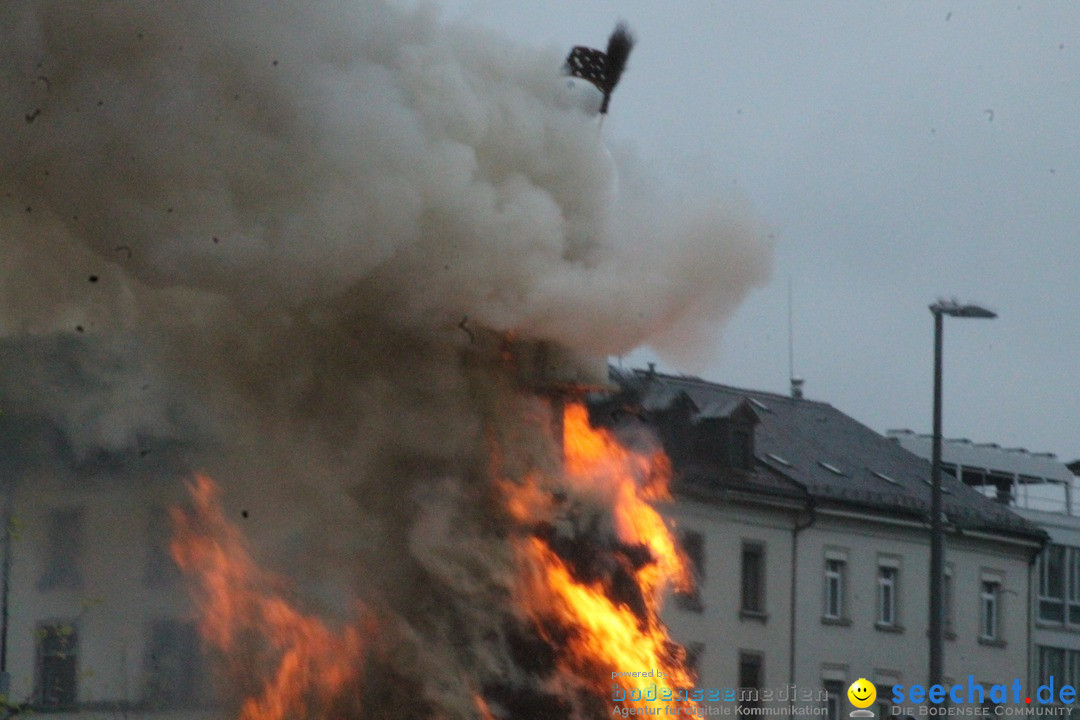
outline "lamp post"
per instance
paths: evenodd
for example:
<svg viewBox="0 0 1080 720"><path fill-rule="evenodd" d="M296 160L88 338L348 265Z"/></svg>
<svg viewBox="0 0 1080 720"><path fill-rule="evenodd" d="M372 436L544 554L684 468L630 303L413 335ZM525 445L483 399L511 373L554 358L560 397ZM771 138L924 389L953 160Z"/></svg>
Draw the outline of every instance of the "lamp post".
<svg viewBox="0 0 1080 720"><path fill-rule="evenodd" d="M942 435L942 376L943 316L991 319L997 317L995 313L980 306L940 300L929 307L934 317L934 377L931 500L930 601L929 633L930 637L929 668L929 686L941 684L944 670L944 607L943 603L944 577L944 547L945 541L942 514L941 455Z"/></svg>

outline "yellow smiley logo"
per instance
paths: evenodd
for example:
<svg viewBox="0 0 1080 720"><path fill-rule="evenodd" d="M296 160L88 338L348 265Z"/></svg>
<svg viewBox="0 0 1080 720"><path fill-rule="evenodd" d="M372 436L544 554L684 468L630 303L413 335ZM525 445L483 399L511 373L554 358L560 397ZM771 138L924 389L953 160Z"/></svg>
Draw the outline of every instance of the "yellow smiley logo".
<svg viewBox="0 0 1080 720"><path fill-rule="evenodd" d="M876 688L874 684L864 678L860 678L850 685L848 692L848 698L852 705L858 708L866 708L874 703L876 696Z"/></svg>

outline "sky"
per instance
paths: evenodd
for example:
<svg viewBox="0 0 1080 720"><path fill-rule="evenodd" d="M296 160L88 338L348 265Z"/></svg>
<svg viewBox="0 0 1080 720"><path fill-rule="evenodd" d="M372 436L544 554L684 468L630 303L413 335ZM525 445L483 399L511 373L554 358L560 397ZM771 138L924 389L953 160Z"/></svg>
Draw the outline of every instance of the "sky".
<svg viewBox="0 0 1080 720"><path fill-rule="evenodd" d="M674 192L687 184L713 183L727 203L749 207L775 241L772 280L752 293L696 366L673 365L644 348L621 359L628 366L658 360L661 369L743 387L786 393L789 385L789 283L795 375L806 379L806 397L827 402L880 432L896 427L929 433L932 418L933 322L928 306L940 297L978 303L999 313L995 321L946 319L944 337L944 435L1056 454L1065 462L1080 458L1080 382L1075 371L1080 353L1080 246L1074 237L1080 225L1080 137L1076 130L1080 109L1080 4L1019 1L892 3L830 0L821 2L586 0L523 3L500 0L440 0L437 4L451 21L484 26L537 47L603 46L617 19L628 21L638 40L602 131L613 148L639 155L661 172Z"/></svg>

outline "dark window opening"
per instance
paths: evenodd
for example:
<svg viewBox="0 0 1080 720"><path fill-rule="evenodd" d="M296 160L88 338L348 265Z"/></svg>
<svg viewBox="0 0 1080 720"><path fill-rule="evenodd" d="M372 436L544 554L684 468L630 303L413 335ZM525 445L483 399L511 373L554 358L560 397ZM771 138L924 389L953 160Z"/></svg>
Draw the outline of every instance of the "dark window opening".
<svg viewBox="0 0 1080 720"><path fill-rule="evenodd" d="M169 619L154 622L149 628L144 662L145 674L143 700L148 707L156 709L197 707L206 703L208 682L205 674L203 658L196 629L192 623Z"/></svg>
<svg viewBox="0 0 1080 720"><path fill-rule="evenodd" d="M152 507L148 514L146 534L147 542L147 549L144 581L148 587L168 587L173 585L180 579L180 571L170 553L171 531L170 519L166 510L161 507Z"/></svg>
<svg viewBox="0 0 1080 720"><path fill-rule="evenodd" d="M732 429L732 445L731 450L732 466L737 469L750 470L753 466L753 435L750 429L743 427L737 427Z"/></svg>
<svg viewBox="0 0 1080 720"><path fill-rule="evenodd" d="M677 603L684 609L699 612L704 610L700 589L705 577L705 546L703 534L695 531L684 531L681 536L682 547L690 563L694 584L692 588L676 590Z"/></svg>
<svg viewBox="0 0 1080 720"><path fill-rule="evenodd" d="M83 541L83 512L78 507L53 511L49 517L47 543L44 568L38 582L38 590L45 591L64 589L78 589L82 587L82 578L79 568L79 558Z"/></svg>
<svg viewBox="0 0 1080 720"><path fill-rule="evenodd" d="M760 708L760 691L764 684L763 663L763 657L760 653L752 652L741 652L739 656L739 708Z"/></svg>
<svg viewBox="0 0 1080 720"><path fill-rule="evenodd" d="M844 685L841 681L833 680L825 680L823 685L826 692L825 709L825 714L826 720L841 720L841 698L845 690Z"/></svg>
<svg viewBox="0 0 1080 720"><path fill-rule="evenodd" d="M57 623L39 626L37 634L38 640L38 677L36 699L38 706L44 709L62 709L75 707L77 699L77 668L78 634L74 626L69 623Z"/></svg>
<svg viewBox="0 0 1080 720"><path fill-rule="evenodd" d="M758 613L764 612L764 547L759 544L744 544L742 550L742 568L741 607L743 611Z"/></svg>
<svg viewBox="0 0 1080 720"><path fill-rule="evenodd" d="M698 642L691 642L686 647L686 666L695 678L699 672L700 662L705 650L705 644Z"/></svg>

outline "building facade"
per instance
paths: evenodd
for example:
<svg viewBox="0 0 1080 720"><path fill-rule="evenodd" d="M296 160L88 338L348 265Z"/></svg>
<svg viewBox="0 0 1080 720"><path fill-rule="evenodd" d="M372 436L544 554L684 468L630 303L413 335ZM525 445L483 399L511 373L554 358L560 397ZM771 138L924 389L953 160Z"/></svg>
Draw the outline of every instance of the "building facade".
<svg viewBox="0 0 1080 720"><path fill-rule="evenodd" d="M675 502L664 506L698 575L697 589L672 598L665 613L675 639L687 646L703 687L744 688L743 704L813 707L837 719L848 710L843 692L862 676L883 687L925 681L928 663L929 463L826 404L649 372L613 372L618 392L597 397L591 406L594 423L648 425L660 440L676 468ZM115 377L84 375L87 367L110 368L129 359L92 357L71 361L88 350L67 338L0 347L0 490L13 531L4 546L6 599L0 657L7 676L7 703L59 715L87 711L103 717L211 713L210 686L183 584L168 553L167 507L179 500L174 478L189 474L184 438L191 435L163 396L140 408L146 421L124 418L130 433L117 437L108 419L118 390ZM948 517L946 679L992 684L1056 669L1080 671L1071 646L1074 598L1080 614L1080 569L1080 531L1049 530L1058 549L1043 555L1047 578L1064 578L1033 585L1033 563L1046 535L1003 504L949 476L945 506ZM85 395L76 418L42 417L40 396L59 388ZM1042 606L1037 655L1029 647L1029 608ZM4 379L5 369L33 367L32 382ZM890 711L883 691L878 716Z"/></svg>
<svg viewBox="0 0 1080 720"><path fill-rule="evenodd" d="M1052 677L1058 687L1063 683L1077 687L1080 682L1080 521L1075 492L1078 482L1071 469L1050 453L1034 453L1021 448L1005 448L995 443L974 443L966 439L944 439L942 446L943 470L966 484L1011 509L1048 534L1049 543L1038 558L1028 599L1031 646L1028 671L1039 684L1047 684ZM907 430L893 430L888 435L905 448L923 457L930 457L932 437Z"/></svg>
<svg viewBox="0 0 1080 720"><path fill-rule="evenodd" d="M32 711L60 717L70 713L89 713L101 718L176 713L195 718L207 712L210 702L209 685L187 594L169 551L170 526L166 509L178 500L175 478L189 474L181 429L168 399L153 387L152 379L131 371L129 355L99 357L91 345L68 337L9 339L0 346L0 503L8 532L2 545L4 573L0 641L6 711ZM145 401L139 408L125 407L117 400L131 390ZM74 414L41 412L51 399ZM134 378L134 388L123 387L120 377ZM116 412L136 415L118 420Z"/></svg>
<svg viewBox="0 0 1080 720"><path fill-rule="evenodd" d="M770 690L773 705L816 705L833 718L847 713L846 688L862 676L878 685L879 716L890 713L888 688L895 684L926 683L928 667L930 464L827 404L645 371L612 371L622 395L594 406L594 415L613 424L643 422L654 428L674 464L676 500L668 512L699 572L700 586L692 598L675 598L665 616L676 638L690 646L703 687L759 688L762 700ZM945 680L965 683L969 675L985 686L1028 679L1029 630L1026 599L1031 591L1032 563L1046 536L1009 509L948 477L944 496L947 519Z"/></svg>

